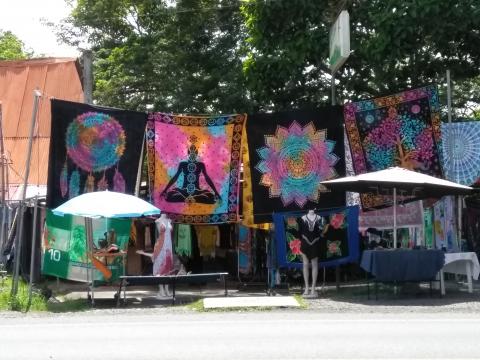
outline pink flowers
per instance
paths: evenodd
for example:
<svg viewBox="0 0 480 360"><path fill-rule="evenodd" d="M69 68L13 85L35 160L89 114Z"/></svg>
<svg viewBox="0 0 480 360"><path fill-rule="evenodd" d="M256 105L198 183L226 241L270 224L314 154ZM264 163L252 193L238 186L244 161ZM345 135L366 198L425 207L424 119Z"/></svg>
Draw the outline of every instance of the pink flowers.
<svg viewBox="0 0 480 360"><path fill-rule="evenodd" d="M292 254L296 255L300 255L301 253L300 246L301 248L301 243L299 239L295 239L291 241L290 240L289 245L290 249L292 253Z"/></svg>
<svg viewBox="0 0 480 360"><path fill-rule="evenodd" d="M332 215L330 219L330 225L335 229L339 229L343 226L345 218L345 217L344 213L339 213Z"/></svg>

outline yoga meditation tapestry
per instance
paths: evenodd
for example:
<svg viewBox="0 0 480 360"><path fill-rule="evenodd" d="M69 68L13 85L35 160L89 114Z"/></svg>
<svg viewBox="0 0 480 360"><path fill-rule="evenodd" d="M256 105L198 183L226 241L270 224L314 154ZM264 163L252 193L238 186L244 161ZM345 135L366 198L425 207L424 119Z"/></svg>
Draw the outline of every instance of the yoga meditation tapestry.
<svg viewBox="0 0 480 360"><path fill-rule="evenodd" d="M345 205L345 192L330 192L318 182L345 176L344 139L344 134L342 122L342 106L330 106L311 111L298 111L264 114L258 114L250 116L247 122L247 130L252 188L254 221L257 223L272 222L272 212L292 211L304 209L323 208L331 208Z"/></svg>
<svg viewBox="0 0 480 360"><path fill-rule="evenodd" d="M238 221L238 208L240 159L242 132L246 115L187 116L159 113L151 113L148 118L154 121L155 130L154 159L154 183L153 198L154 204L170 217L175 223L195 223L200 224L234 222Z"/></svg>
<svg viewBox="0 0 480 360"><path fill-rule="evenodd" d="M279 267L294 268L302 268L302 248L308 258L308 251L318 254L319 267L326 267L337 266L341 264L358 261L359 255L359 239L358 222L359 206L351 206L326 211L316 212L318 220L316 222L319 227L319 237L313 238L308 238L302 232L302 223L305 212L277 213L273 215L275 230L275 237L277 253L277 259ZM306 226L310 227L311 223Z"/></svg>
<svg viewBox="0 0 480 360"><path fill-rule="evenodd" d="M394 95L347 104L344 108L345 125L351 149L355 174L360 174L385 169L393 166L397 166L438 177L442 177L440 153L441 149L441 125L437 87L432 85L416 89L405 91ZM380 208L391 202L383 196L371 193L361 195L362 205L365 208Z"/></svg>
<svg viewBox="0 0 480 360"><path fill-rule="evenodd" d="M442 124L442 136L443 156L444 164L443 169L447 179L468 186L478 183L480 176L480 121L467 121L465 122L446 123Z"/></svg>
<svg viewBox="0 0 480 360"><path fill-rule="evenodd" d="M124 193L134 193L145 131L146 117L145 113L93 106L86 104L57 100L52 100L51 106L52 112L47 201L47 207L54 208L71 198L86 192L98 191L106 189Z"/></svg>

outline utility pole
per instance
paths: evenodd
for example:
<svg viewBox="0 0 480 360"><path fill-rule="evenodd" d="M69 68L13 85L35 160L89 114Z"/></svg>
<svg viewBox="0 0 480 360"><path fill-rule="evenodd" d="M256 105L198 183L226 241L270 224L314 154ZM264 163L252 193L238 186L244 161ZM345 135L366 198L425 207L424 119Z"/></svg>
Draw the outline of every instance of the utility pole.
<svg viewBox="0 0 480 360"><path fill-rule="evenodd" d="M92 69L93 65L93 56L91 50L84 50L82 56L82 70L83 84L84 98L84 102L88 104L93 104L93 73Z"/></svg>
<svg viewBox="0 0 480 360"><path fill-rule="evenodd" d="M25 167L24 182L22 191L22 195L18 211L19 219L18 224L19 228L18 235L15 242L14 267L14 271L12 284L11 297L16 296L18 289L20 262L21 251L23 232L23 223L25 207L25 201L29 175L31 162L31 157L33 138L36 121L38 110L38 105L41 94L37 89L33 91L34 99L29 138L26 163Z"/></svg>

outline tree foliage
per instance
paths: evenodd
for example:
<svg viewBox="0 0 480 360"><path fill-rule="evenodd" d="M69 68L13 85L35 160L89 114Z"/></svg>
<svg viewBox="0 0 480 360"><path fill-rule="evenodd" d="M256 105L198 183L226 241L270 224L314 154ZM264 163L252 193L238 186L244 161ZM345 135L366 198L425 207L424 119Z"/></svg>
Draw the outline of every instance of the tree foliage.
<svg viewBox="0 0 480 360"><path fill-rule="evenodd" d="M64 40L72 42L85 35L94 49L95 99L101 104L138 109L152 108L156 110L179 112L239 112L255 110L278 110L326 104L330 102L330 73L328 66L329 30L332 23L342 8L350 11L352 56L336 75L339 100L355 100L387 94L433 82L445 83L445 70L450 69L454 83L454 103L457 109L474 114L480 107L480 2L475 0L343 0L79 0L62 33ZM445 100L445 88L441 86L441 95Z"/></svg>
<svg viewBox="0 0 480 360"><path fill-rule="evenodd" d="M0 60L17 60L29 58L32 54L24 49L24 45L22 41L10 31L4 31L0 30Z"/></svg>
<svg viewBox="0 0 480 360"><path fill-rule="evenodd" d="M240 112L249 110L246 87L242 71L243 20L239 12L236 0L181 0L177 2L153 0L79 0L70 20L71 24L82 34L86 34L93 48L95 59L94 65L95 85L94 98L99 102L107 105L141 109L147 106L155 110L179 112Z"/></svg>
<svg viewBox="0 0 480 360"><path fill-rule="evenodd" d="M351 25L351 55L344 67L336 75L339 81L342 98L352 100L394 92L407 88L443 80L447 69L451 70L453 79L467 87L469 81L478 78L480 70L480 3L476 0L467 0L460 2L453 0L354 0L339 2L331 0L273 1L251 0L243 8L249 33L250 54L245 65L245 70L254 99L264 106L283 108L299 106L303 103L323 103L328 101L328 34L330 25L342 7L349 10ZM467 100L459 95L457 106L463 107Z"/></svg>

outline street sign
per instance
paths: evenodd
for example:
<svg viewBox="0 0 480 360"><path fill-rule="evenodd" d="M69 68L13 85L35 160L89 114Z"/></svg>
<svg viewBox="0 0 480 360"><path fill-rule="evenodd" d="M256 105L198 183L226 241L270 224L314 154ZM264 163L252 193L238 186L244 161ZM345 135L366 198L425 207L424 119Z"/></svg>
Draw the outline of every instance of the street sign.
<svg viewBox="0 0 480 360"><path fill-rule="evenodd" d="M330 31L330 37L329 66L333 74L344 64L348 57L350 53L350 35L349 14L347 10L343 10L338 17L332 27Z"/></svg>

